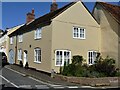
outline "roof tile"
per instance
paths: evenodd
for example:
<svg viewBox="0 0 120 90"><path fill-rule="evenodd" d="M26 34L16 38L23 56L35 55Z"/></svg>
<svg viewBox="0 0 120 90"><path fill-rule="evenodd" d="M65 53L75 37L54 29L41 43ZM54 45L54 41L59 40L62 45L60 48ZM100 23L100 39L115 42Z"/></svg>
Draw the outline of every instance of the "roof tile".
<svg viewBox="0 0 120 90"><path fill-rule="evenodd" d="M120 6L116 5L109 4L104 2L97 2L101 5L102 5L105 10L107 10L110 14L111 12L111 14L120 24Z"/></svg>

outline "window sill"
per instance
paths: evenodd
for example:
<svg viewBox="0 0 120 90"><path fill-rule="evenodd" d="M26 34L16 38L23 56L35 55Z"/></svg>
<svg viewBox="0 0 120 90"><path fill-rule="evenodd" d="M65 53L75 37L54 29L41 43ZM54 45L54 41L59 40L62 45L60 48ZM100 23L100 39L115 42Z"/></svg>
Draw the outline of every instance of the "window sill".
<svg viewBox="0 0 120 90"><path fill-rule="evenodd" d="M87 38L77 38L73 37L73 39L85 40Z"/></svg>
<svg viewBox="0 0 120 90"><path fill-rule="evenodd" d="M87 64L90 65L94 65L92 64Z"/></svg>
<svg viewBox="0 0 120 90"><path fill-rule="evenodd" d="M42 62L34 61L34 63L36 63L40 64Z"/></svg>
<svg viewBox="0 0 120 90"><path fill-rule="evenodd" d="M33 38L36 40L40 40L42 38Z"/></svg>
<svg viewBox="0 0 120 90"><path fill-rule="evenodd" d="M20 43L24 42L22 41L20 42L18 43Z"/></svg>
<svg viewBox="0 0 120 90"><path fill-rule="evenodd" d="M63 67L63 65L54 65L57 67Z"/></svg>
<svg viewBox="0 0 120 90"><path fill-rule="evenodd" d="M18 59L18 61L22 61L22 59Z"/></svg>

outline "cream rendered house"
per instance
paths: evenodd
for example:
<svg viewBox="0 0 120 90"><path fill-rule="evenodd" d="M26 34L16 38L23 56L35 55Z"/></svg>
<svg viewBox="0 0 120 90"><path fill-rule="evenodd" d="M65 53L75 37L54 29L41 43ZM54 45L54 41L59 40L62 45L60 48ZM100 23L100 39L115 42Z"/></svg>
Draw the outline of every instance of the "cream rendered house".
<svg viewBox="0 0 120 90"><path fill-rule="evenodd" d="M29 65L29 67L35 68L38 70L44 71L50 73L52 69L59 73L59 71L60 67L64 65L64 62L71 63L72 56L77 55L81 55L85 58L87 63L89 64L93 64L95 59L96 53L97 52L101 52L100 30L100 26L99 25L94 18L87 9L84 4L80 1L76 2L73 2L59 9L57 9L57 5L54 1L51 6L51 12L47 14L36 19L34 19L34 10L32 10L32 13L28 13L27 16L27 23L9 35L10 41L9 50L12 50L17 53L15 57L14 55L15 60L14 60L16 64L20 64L20 61L22 61L24 67L26 64L27 61Z"/></svg>
<svg viewBox="0 0 120 90"><path fill-rule="evenodd" d="M14 32L19 28L25 24L21 24L21 25L16 26L8 29L7 35L7 39L6 42L7 40L6 44L7 48L6 50L8 51L6 51L8 58L8 62L11 64L15 63L15 57L16 53L14 52L16 52L15 41L16 41L16 37L14 37L10 38L9 35ZM14 42L14 44L11 49L11 43Z"/></svg>
<svg viewBox="0 0 120 90"><path fill-rule="evenodd" d="M108 4L108 3L101 2L97 2L94 8L93 13L94 16L100 25L101 30L100 34L101 36L100 40L101 38L101 53L104 58L107 56L109 56L116 60L116 66L120 68L120 6Z"/></svg>
<svg viewBox="0 0 120 90"><path fill-rule="evenodd" d="M8 32L3 32L0 37L0 52L2 52L6 53L6 40L7 42L6 36L7 38L6 33Z"/></svg>

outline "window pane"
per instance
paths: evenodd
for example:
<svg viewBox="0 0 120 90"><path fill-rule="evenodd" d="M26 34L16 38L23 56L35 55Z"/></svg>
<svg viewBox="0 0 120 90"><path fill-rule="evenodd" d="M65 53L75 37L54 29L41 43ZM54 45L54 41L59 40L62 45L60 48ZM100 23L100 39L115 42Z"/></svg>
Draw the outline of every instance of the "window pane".
<svg viewBox="0 0 120 90"><path fill-rule="evenodd" d="M38 55L40 55L41 54L39 48L37 51Z"/></svg>
<svg viewBox="0 0 120 90"><path fill-rule="evenodd" d="M74 28L74 32L76 32L77 28L75 26Z"/></svg>
<svg viewBox="0 0 120 90"><path fill-rule="evenodd" d="M40 62L40 56L38 56L38 62Z"/></svg>
<svg viewBox="0 0 120 90"><path fill-rule="evenodd" d="M80 38L83 38L83 36L84 35L80 34Z"/></svg>
<svg viewBox="0 0 120 90"><path fill-rule="evenodd" d="M58 52L57 50L56 55L59 55L59 51Z"/></svg>
<svg viewBox="0 0 120 90"><path fill-rule="evenodd" d="M60 56L62 56L62 51L60 51Z"/></svg>
<svg viewBox="0 0 120 90"><path fill-rule="evenodd" d="M75 32L74 35L75 38L77 36Z"/></svg>

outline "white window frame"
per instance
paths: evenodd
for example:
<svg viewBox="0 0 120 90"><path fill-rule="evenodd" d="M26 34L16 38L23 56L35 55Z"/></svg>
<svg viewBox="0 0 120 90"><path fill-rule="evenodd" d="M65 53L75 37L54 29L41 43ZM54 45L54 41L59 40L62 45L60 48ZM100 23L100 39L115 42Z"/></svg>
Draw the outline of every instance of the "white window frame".
<svg viewBox="0 0 120 90"><path fill-rule="evenodd" d="M88 59L87 60L88 60L88 63L89 65L93 65L96 59L97 56L97 51L94 51L92 50L87 52L87 57ZM89 55L89 53L92 53ZM89 62L89 59L90 59L90 62ZM90 55L92 55L92 57ZM94 55L95 54L95 56ZM90 57L89 57L90 56Z"/></svg>
<svg viewBox="0 0 120 90"><path fill-rule="evenodd" d="M42 57L41 53L42 55L41 48L38 48L38 47L34 49L34 62L37 63L41 63L42 58L41 55ZM40 55L36 54L36 50L40 50L40 54L38 54ZM38 56L40 56L40 61L38 60ZM36 58L37 58L37 59L36 60Z"/></svg>
<svg viewBox="0 0 120 90"><path fill-rule="evenodd" d="M10 38L10 44L13 44L13 39L15 38L11 37Z"/></svg>
<svg viewBox="0 0 120 90"><path fill-rule="evenodd" d="M23 35L21 34L22 35L18 35L18 40L19 42L23 42Z"/></svg>
<svg viewBox="0 0 120 90"><path fill-rule="evenodd" d="M69 62L70 65L71 61L71 51L69 50L55 50L55 62L55 66L64 66L65 57L64 56L64 52L69 52L69 58L68 56ZM57 64L57 51L62 52L62 64L60 65L61 64L57 65L56 62ZM60 57L59 58L60 60Z"/></svg>
<svg viewBox="0 0 120 90"><path fill-rule="evenodd" d="M38 39L42 38L42 28L38 28L35 30L34 39Z"/></svg>
<svg viewBox="0 0 120 90"><path fill-rule="evenodd" d="M73 26L73 38L76 39L86 39L86 29L84 28ZM81 37L82 34L84 37ZM83 32L80 31L83 30ZM75 30L76 27L76 32ZM76 34L76 35L75 36L75 34Z"/></svg>
<svg viewBox="0 0 120 90"><path fill-rule="evenodd" d="M18 49L18 60L22 61L22 49Z"/></svg>

